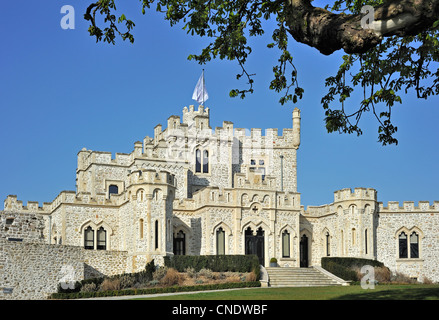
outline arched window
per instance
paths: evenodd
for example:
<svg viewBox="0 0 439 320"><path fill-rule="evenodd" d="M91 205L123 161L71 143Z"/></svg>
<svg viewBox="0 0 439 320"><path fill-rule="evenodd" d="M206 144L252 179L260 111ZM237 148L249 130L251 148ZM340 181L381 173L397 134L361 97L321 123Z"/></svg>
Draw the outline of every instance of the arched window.
<svg viewBox="0 0 439 320"><path fill-rule="evenodd" d="M352 228L352 245L355 245L356 243L356 229L354 228Z"/></svg>
<svg viewBox="0 0 439 320"><path fill-rule="evenodd" d="M158 249L159 247L159 223L157 219L155 222L155 249Z"/></svg>
<svg viewBox="0 0 439 320"><path fill-rule="evenodd" d="M196 160L195 158L196 162L195 171L197 173L201 173L201 152L198 148L196 151Z"/></svg>
<svg viewBox="0 0 439 320"><path fill-rule="evenodd" d="M209 152L208 150L204 150L196 149L195 152L195 172L198 173L208 173L209 171Z"/></svg>
<svg viewBox="0 0 439 320"><path fill-rule="evenodd" d="M208 166L209 158L209 152L206 150L204 150L203 153L203 173L208 173L209 169L208 171L209 164Z"/></svg>
<svg viewBox="0 0 439 320"><path fill-rule="evenodd" d="M329 232L326 232L326 255L329 256L330 256L330 237Z"/></svg>
<svg viewBox="0 0 439 320"><path fill-rule="evenodd" d="M290 256L290 235L288 231L286 229L282 234L282 257L285 258L289 258Z"/></svg>
<svg viewBox="0 0 439 320"><path fill-rule="evenodd" d="M225 232L222 227L221 227L217 229L216 236L216 241L217 255L225 255Z"/></svg>
<svg viewBox="0 0 439 320"><path fill-rule="evenodd" d="M90 227L92 226L88 226L84 231L84 248L87 249L94 249L94 230Z"/></svg>
<svg viewBox="0 0 439 320"><path fill-rule="evenodd" d="M399 236L399 258L407 258L408 256L407 237L406 233L405 232L401 232Z"/></svg>
<svg viewBox="0 0 439 320"><path fill-rule="evenodd" d="M116 194L117 196L118 192L118 186L116 185L110 185L109 188L109 196L111 196L111 194Z"/></svg>
<svg viewBox="0 0 439 320"><path fill-rule="evenodd" d="M102 227L100 227L97 231L97 250L106 250L106 232L104 228Z"/></svg>
<svg viewBox="0 0 439 320"><path fill-rule="evenodd" d="M419 258L419 237L417 233L415 232L413 232L410 236L410 258Z"/></svg>

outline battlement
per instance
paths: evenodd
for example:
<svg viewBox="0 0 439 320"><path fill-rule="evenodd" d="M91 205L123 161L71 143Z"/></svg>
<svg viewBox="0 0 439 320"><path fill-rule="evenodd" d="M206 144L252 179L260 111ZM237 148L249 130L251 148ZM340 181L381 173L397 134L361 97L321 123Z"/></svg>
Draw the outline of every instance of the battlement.
<svg viewBox="0 0 439 320"><path fill-rule="evenodd" d="M27 205L23 205L23 201L19 200L17 200L17 196L15 195L8 195L4 202L4 211L15 212L42 213L46 213L48 208L49 203L45 203L41 207L38 202L33 201L29 201L28 200Z"/></svg>
<svg viewBox="0 0 439 320"><path fill-rule="evenodd" d="M429 201L419 201L416 207L414 201L403 201L402 207L398 201L389 201L385 208L382 202L378 202L379 212L382 213L403 213L424 212L439 211L439 201L434 201L431 206Z"/></svg>
<svg viewBox="0 0 439 320"><path fill-rule="evenodd" d="M112 153L110 152L96 151L88 150L84 147L78 154L78 170L86 170L90 165L95 164L115 165L126 166L130 165L132 163L134 154L116 153L114 158L112 157Z"/></svg>
<svg viewBox="0 0 439 320"><path fill-rule="evenodd" d="M141 184L145 183L154 184L167 184L171 186L176 186L175 176L169 172L163 171L158 172L152 169L140 169L138 170L134 170L129 173L129 180L131 185L136 184Z"/></svg>
<svg viewBox="0 0 439 320"><path fill-rule="evenodd" d="M293 128L287 128L283 129L282 135L278 135L278 128L269 128L265 130L265 136L261 128L253 128L249 129L239 128L234 129L233 122L227 121L223 121L223 127L217 127L213 131L209 123L210 110L201 106L195 111L193 104L188 108L184 106L182 122L180 117L175 115L170 116L167 121L167 128L163 129L162 125L158 124L154 129L154 138L147 137L144 139L145 153L150 154L152 148L161 147L167 147L167 143L161 143L162 140L168 143L177 143L181 146L188 142L196 142L208 140L214 140L219 142L237 140L245 147L259 148L290 147L298 149L300 143L300 111L296 108L293 112Z"/></svg>
<svg viewBox="0 0 439 320"><path fill-rule="evenodd" d="M351 188L347 188L339 190L338 190L334 192L334 202L344 201L351 200L372 200L376 201L377 199L377 193L375 189L371 188L354 188L353 192Z"/></svg>
<svg viewBox="0 0 439 320"><path fill-rule="evenodd" d="M272 176L266 176L262 180L262 176L258 174L249 174L248 179L245 173L235 173L234 178L234 188L249 188L267 190L276 190L277 186L276 185L276 178Z"/></svg>

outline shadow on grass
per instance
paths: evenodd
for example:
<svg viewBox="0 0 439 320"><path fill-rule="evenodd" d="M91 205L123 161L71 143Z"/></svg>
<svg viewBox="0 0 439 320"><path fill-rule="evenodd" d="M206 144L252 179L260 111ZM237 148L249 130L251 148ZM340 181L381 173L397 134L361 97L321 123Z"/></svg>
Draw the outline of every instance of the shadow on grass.
<svg viewBox="0 0 439 320"><path fill-rule="evenodd" d="M406 288L387 290L381 290L370 289L366 292L347 294L332 299L334 300L439 300L439 288L437 287L427 288L424 287L420 288Z"/></svg>

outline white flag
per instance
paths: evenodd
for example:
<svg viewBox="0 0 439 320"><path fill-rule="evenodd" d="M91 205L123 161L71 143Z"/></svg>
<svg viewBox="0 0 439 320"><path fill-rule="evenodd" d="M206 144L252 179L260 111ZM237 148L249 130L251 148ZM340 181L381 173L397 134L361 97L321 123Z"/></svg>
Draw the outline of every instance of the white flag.
<svg viewBox="0 0 439 320"><path fill-rule="evenodd" d="M208 99L208 95L207 91L205 87L204 78L204 69L199 79L193 93L192 99L197 101L200 104L204 104L204 102Z"/></svg>

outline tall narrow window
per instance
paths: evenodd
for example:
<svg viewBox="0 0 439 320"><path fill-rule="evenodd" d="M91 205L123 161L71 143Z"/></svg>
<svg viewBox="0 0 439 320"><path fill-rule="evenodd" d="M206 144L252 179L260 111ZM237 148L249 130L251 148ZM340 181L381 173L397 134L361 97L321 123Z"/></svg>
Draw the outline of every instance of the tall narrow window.
<svg viewBox="0 0 439 320"><path fill-rule="evenodd" d="M326 255L329 256L330 256L330 236L328 231L326 234Z"/></svg>
<svg viewBox="0 0 439 320"><path fill-rule="evenodd" d="M414 231L410 236L410 258L419 258L419 236Z"/></svg>
<svg viewBox="0 0 439 320"><path fill-rule="evenodd" d="M209 152L206 150L204 150L203 153L203 173L208 173L209 169L208 169L209 167L209 163L208 165L209 159Z"/></svg>
<svg viewBox="0 0 439 320"><path fill-rule="evenodd" d="M201 171L201 152L198 148L196 151L196 167L195 169L196 173L200 173Z"/></svg>
<svg viewBox="0 0 439 320"><path fill-rule="evenodd" d="M97 231L97 250L106 250L106 232L104 228L102 227L100 227Z"/></svg>
<svg viewBox="0 0 439 320"><path fill-rule="evenodd" d="M366 228L365 231L365 254L368 254L368 232Z"/></svg>
<svg viewBox="0 0 439 320"><path fill-rule="evenodd" d="M87 249L94 249L94 232L90 225L84 231L84 248Z"/></svg>
<svg viewBox="0 0 439 320"><path fill-rule="evenodd" d="M217 247L217 255L225 255L225 232L221 227L219 228L218 228L216 233Z"/></svg>
<svg viewBox="0 0 439 320"><path fill-rule="evenodd" d="M143 239L144 229L144 221L145 220L141 219L139 221L139 238L142 239Z"/></svg>
<svg viewBox="0 0 439 320"><path fill-rule="evenodd" d="M157 219L155 222L155 249L158 249L159 247L159 223Z"/></svg>
<svg viewBox="0 0 439 320"><path fill-rule="evenodd" d="M282 234L282 257L287 258L291 257L290 256L290 235L286 229Z"/></svg>
<svg viewBox="0 0 439 320"><path fill-rule="evenodd" d="M403 231L399 236L399 258L407 258L408 256L407 240L407 236Z"/></svg>

